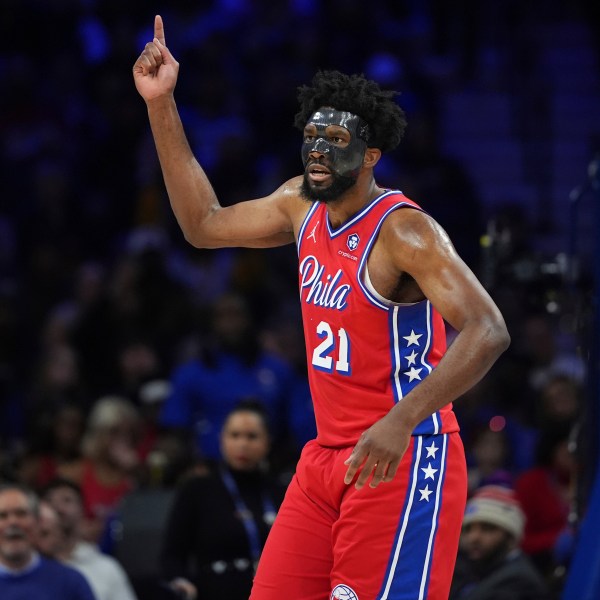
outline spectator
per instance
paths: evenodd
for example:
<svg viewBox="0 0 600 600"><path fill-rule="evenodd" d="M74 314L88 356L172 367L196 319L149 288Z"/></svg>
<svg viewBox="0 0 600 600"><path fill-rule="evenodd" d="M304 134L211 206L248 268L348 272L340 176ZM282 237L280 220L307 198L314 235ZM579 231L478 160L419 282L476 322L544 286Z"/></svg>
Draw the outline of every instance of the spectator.
<svg viewBox="0 0 600 600"><path fill-rule="evenodd" d="M81 458L81 447L85 422L85 412L81 406L73 402L69 402L60 406L57 411L50 414L44 413L38 417L28 450L21 463L19 473L19 480L38 490L44 486L57 475L57 470L72 464Z"/></svg>
<svg viewBox="0 0 600 600"><path fill-rule="evenodd" d="M568 270L568 280L582 285L562 296L560 274L524 282L515 268L536 269L547 253L564 252L562 230L569 225L542 200L551 196L547 174L549 139L563 130L549 122L552 110L539 110L541 95L550 108L560 70L548 67L551 56L563 54L552 39L568 44L573 32L581 55L587 42L600 49L599 2L553 4L539 20L539 3L484 3L462 0L458 7L476 7L473 14L448 3L377 2L367 14L358 3L335 2L326 7L312 0L279 3L220 0L214 3L171 3L168 12L178 25L170 40L182 39L188 73L197 75L180 81L183 119L194 129L193 147L206 155L228 201L245 189L260 198L297 171L296 141L288 118L296 106L295 87L319 66L361 69L379 79L385 74L370 67L389 51L401 72L390 82L410 109L407 150L390 162L380 183L398 183L408 195L428 201L424 207L457 235L453 240L472 252L479 236L471 237L482 217L497 223L498 237L491 250L496 261L488 290L499 304L513 335L512 361L503 355L478 399L484 409L494 406L508 420L513 463L519 471L532 466L540 412L527 381L529 365L536 362L526 340L519 344L525 307L559 303L558 312L549 318L552 329L576 326L587 332L585 314L571 314L588 305L590 264L584 251ZM82 407L102 394L120 392L117 358L122 332L148 335L152 319L176 319L183 327L159 326L176 348L190 321L162 297L164 278L155 286L136 283L135 249L128 245L133 289L117 293L114 275L123 260L124 241L135 238L140 225L152 224L165 229L170 260L179 251L188 259L179 295L202 307L232 287L232 272L238 263L238 250L190 250L173 227L153 142L130 85L129 72L113 65L127 63L143 37L140 3L86 2L81 10L64 11L67 3L25 1L4 3L0 23L5 44L0 57L5 82L0 119L4 193L0 199L0 453L2 473L36 487L45 485L65 460L48 445L48 428L56 422L54 407L74 398ZM485 152L504 138L503 110L483 128L478 125L490 100L497 109L507 100L528 177L522 202L519 182L487 188L491 179L465 157L471 125ZM330 38L331 18L342 19L351 32L370 25L375 33L358 46ZM215 136L223 140L237 130L247 148L233 149L241 160L208 151ZM588 194L578 203L581 219L576 234L576 248L590 250L578 230L596 232L586 212L591 205ZM463 169L486 180L475 196L483 202L479 208L458 177ZM487 100L465 119L451 117L459 100L479 97ZM160 456L154 453L155 431L151 426L139 453L158 457L155 480L163 480ZM258 131L282 131L276 149L255 142ZM301 416L314 420L306 391L294 385ZM569 140L586 148L591 127L569 128ZM467 393L455 406L463 432L469 433ZM282 289L288 281L272 268L279 251L268 251L268 274ZM510 87L490 86L496 65L510 74ZM270 315L282 305L280 293L266 297L261 310ZM55 51L48 56L41 33L51 27L55 34ZM572 161L566 160L554 180L571 181ZM595 434L586 430L579 447L592 454ZM159 404L142 404L139 410L151 412L152 423ZM162 359L174 358L165 343L159 343ZM166 445L179 457L180 448L173 437ZM448 198L458 199L460 208L450 213ZM22 36L18 24L26 21L31 35ZM581 491L582 514L588 498L586 486ZM38 78L38 64L45 64L46 78ZM25 444L28 454L21 470L19 461ZM584 470L581 478L589 482L594 473ZM126 302L143 303L127 312ZM590 65L584 59L571 74ZM481 166L501 168L503 160ZM493 24L492 37L481 34ZM180 466L167 479L173 484ZM460 158L455 170L449 159ZM496 55L497 65L484 60ZM486 25L468 28L469 21ZM293 277L289 291L296 296ZM238 51L222 52L234 44Z"/></svg>
<svg viewBox="0 0 600 600"><path fill-rule="evenodd" d="M32 491L17 484L5 484L0 487L0 597L4 600L20 600L24 598L39 600L95 600L91 589L81 574L71 568L40 556L34 547L38 524L38 500Z"/></svg>
<svg viewBox="0 0 600 600"><path fill-rule="evenodd" d="M516 493L526 515L527 521L522 546L523 550L530 555L540 570L550 577L554 569L554 549L562 533L568 531L569 514L572 500L575 460L569 449L570 426L566 423L542 430L538 445L536 466L523 472L515 482Z"/></svg>
<svg viewBox="0 0 600 600"><path fill-rule="evenodd" d="M581 385L574 379L566 375L558 373L550 377L542 387L539 394L540 400L538 422L541 427L551 427L565 423L574 425L580 414L582 404L581 401L582 392Z"/></svg>
<svg viewBox="0 0 600 600"><path fill-rule="evenodd" d="M54 507L47 502L43 500L39 502L39 515L37 532L35 544L38 551L47 558L53 559L57 559L63 543L61 527L58 515Z"/></svg>
<svg viewBox="0 0 600 600"><path fill-rule="evenodd" d="M493 430L486 424L475 431L468 445L470 451L468 457L468 489L469 497L477 488L487 485L512 485L512 475L509 462L510 448L510 443L505 430Z"/></svg>
<svg viewBox="0 0 600 600"><path fill-rule="evenodd" d="M286 423L287 400L292 388L292 371L290 366L280 358L262 350L254 327L250 310L242 296L233 293L224 295L213 305L211 324L212 329L209 341L204 345L202 357L190 361L177 368L172 378L172 393L165 403L161 418L162 425L169 430L194 434L196 451L204 459L215 460L219 458L219 433L229 412L242 400L251 398L262 402L274 427L274 443L280 440L282 426Z"/></svg>
<svg viewBox="0 0 600 600"><path fill-rule="evenodd" d="M557 375L563 375L571 378L575 381L580 383L584 380L586 371L585 363L569 345L562 343L557 331L553 326L550 318L545 314L535 314L529 316L523 325L524 337L524 359L528 361L529 383L532 389L539 390L551 379Z"/></svg>
<svg viewBox="0 0 600 600"><path fill-rule="evenodd" d="M152 352L157 352L156 361L158 369L161 357L158 353L158 348L164 356L169 356L179 338L186 332L189 321L189 297L182 286L170 272L167 258L168 248L164 247L162 240L167 238L159 232L149 232L139 227L130 234L126 248L115 267L110 286L110 326L120 333L112 342L116 345L121 345L114 357L130 342L136 338L150 343ZM122 369L123 363L115 365L122 371L114 374L121 377L128 376ZM99 332L105 337L107 332ZM100 360L107 361L103 356Z"/></svg>
<svg viewBox="0 0 600 600"><path fill-rule="evenodd" d="M28 401L29 409L38 414L50 415L66 403L73 403L85 406L87 399L83 388L77 353L73 347L67 344L60 343L45 349L39 361L38 372L33 379Z"/></svg>
<svg viewBox="0 0 600 600"><path fill-rule="evenodd" d="M134 488L135 472L139 464L137 450L139 415L135 406L125 399L114 396L107 396L98 400L89 417L83 442L83 457L75 463L64 466L58 470L58 475L72 481L81 487L85 510L84 536L86 540L97 543L108 519L112 515L122 497Z"/></svg>
<svg viewBox="0 0 600 600"><path fill-rule="evenodd" d="M246 600L250 592L255 566L280 503L283 497L283 487L272 482L262 468L269 450L269 437L265 412L255 403L242 403L231 411L226 420L220 436L222 459L210 475L195 477L187 481L177 493L166 528L162 556L166 576L172 583L172 587L181 591L187 599L212 600L223 598L230 600Z"/></svg>
<svg viewBox="0 0 600 600"><path fill-rule="evenodd" d="M452 584L449 600L547 600L549 596L544 580L518 546L523 533L525 517L511 489L498 486L484 486L468 501L464 518L460 549Z"/></svg>
<svg viewBox="0 0 600 600"><path fill-rule="evenodd" d="M84 540L82 536L82 528L84 520L83 499L80 487L68 480L56 479L49 483L44 492L43 496L57 516L57 521L61 530L61 542L56 556L62 561L82 573L92 588L97 600L135 600L135 594L124 570L114 558L101 553L96 546Z"/></svg>
<svg viewBox="0 0 600 600"><path fill-rule="evenodd" d="M142 403L141 392L144 385L150 381L155 381L163 377L163 370L160 357L155 347L150 341L140 337L134 337L121 343L118 350L118 375L119 385L115 393L126 397L138 406Z"/></svg>
<svg viewBox="0 0 600 600"><path fill-rule="evenodd" d="M299 312L295 306L283 305L278 316L270 321L262 333L262 343L269 351L282 357L293 368L294 380L288 400L289 428L289 443L287 449L287 456L281 456L281 449L277 454L277 464L284 468L289 464L289 470L293 471L297 462L300 449L310 440L317 436L314 410L308 382L308 378L304 337Z"/></svg>

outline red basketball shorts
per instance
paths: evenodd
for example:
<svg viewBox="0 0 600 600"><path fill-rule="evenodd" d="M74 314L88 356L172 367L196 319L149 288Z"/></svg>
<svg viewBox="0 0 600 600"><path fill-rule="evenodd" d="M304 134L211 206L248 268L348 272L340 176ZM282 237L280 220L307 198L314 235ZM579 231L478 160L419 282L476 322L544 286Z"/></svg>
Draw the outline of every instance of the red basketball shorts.
<svg viewBox="0 0 600 600"><path fill-rule="evenodd" d="M447 600L453 572L466 499L466 469L463 446L458 433L414 436L393 481L380 484L375 490L366 486L359 490L343 481L347 467L343 464L353 448L331 449L310 441L304 448L295 474L269 536L258 567L250 600Z"/></svg>

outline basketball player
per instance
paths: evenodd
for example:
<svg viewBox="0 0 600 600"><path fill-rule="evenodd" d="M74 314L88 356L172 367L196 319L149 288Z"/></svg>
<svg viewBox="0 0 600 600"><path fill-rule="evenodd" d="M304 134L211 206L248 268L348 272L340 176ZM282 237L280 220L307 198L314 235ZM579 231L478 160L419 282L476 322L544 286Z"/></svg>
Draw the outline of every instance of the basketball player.
<svg viewBox="0 0 600 600"><path fill-rule="evenodd" d="M299 255L299 281L310 383L318 430L317 439L307 444L262 555L250 600L302 600L447 599L466 499L466 470L463 450L451 402L480 380L508 344L509 336L497 307L462 260L439 225L401 192L378 187L373 171L382 153L393 149L401 139L406 124L403 113L393 100L394 92L382 91L375 82L335 72L321 72L299 92L300 109L295 122L303 131L302 156L305 173L286 182L270 196L222 208L204 172L189 149L173 96L179 66L166 46L162 19L156 16L154 41L148 43L133 68L136 87L145 101L171 205L186 238L194 247L213 248L228 246L267 247L296 243ZM444 319L459 333L450 348L446 349ZM263 135L271 141L275 132L263 131Z"/></svg>

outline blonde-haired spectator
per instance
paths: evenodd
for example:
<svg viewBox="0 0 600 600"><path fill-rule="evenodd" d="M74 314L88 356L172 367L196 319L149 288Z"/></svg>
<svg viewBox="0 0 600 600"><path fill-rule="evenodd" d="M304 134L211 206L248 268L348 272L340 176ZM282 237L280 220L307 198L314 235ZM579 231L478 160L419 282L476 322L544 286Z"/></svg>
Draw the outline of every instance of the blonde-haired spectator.
<svg viewBox="0 0 600 600"><path fill-rule="evenodd" d="M82 459L71 465L67 465L59 471L58 475L76 483L82 490L86 520L84 536L88 541L97 542L106 524L107 520L114 512L121 499L133 489L139 460L136 448L140 429L140 417L137 409L129 400L116 396L105 396L98 400L89 415L82 444Z"/></svg>

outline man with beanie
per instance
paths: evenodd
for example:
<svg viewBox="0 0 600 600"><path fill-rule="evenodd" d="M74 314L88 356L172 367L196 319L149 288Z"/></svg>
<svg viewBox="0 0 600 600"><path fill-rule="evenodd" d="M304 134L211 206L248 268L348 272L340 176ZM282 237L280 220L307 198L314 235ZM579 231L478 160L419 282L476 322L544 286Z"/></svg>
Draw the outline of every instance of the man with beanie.
<svg viewBox="0 0 600 600"><path fill-rule="evenodd" d="M488 485L479 489L467 503L463 524L459 554L454 574L449 600L548 600L550 596L545 582L527 557L519 548L525 524L525 516L512 490L500 486Z"/></svg>

